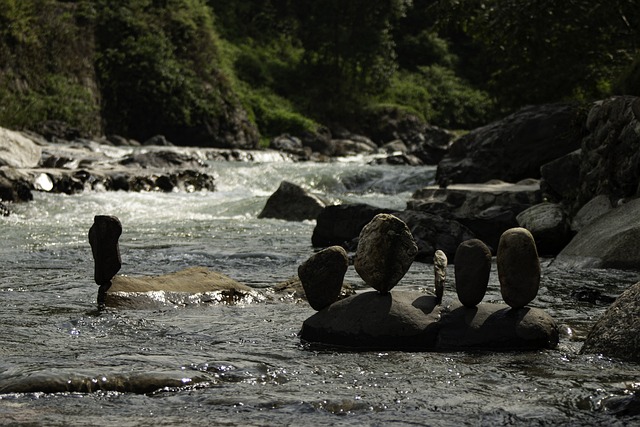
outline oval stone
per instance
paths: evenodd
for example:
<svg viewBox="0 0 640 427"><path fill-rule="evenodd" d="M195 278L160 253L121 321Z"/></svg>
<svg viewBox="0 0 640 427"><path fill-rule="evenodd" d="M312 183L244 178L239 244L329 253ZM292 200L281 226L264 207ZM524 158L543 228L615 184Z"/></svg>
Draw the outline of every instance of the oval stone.
<svg viewBox="0 0 640 427"><path fill-rule="evenodd" d="M454 261L455 267L455 281L457 294L460 301L465 307L474 307L482 301L487 290L491 267L492 253L485 243L478 239L471 239L461 243L457 248Z"/></svg>
<svg viewBox="0 0 640 427"><path fill-rule="evenodd" d="M513 228L503 232L498 246L497 257L497 266L501 292L505 303L514 308L521 308L528 304L536 297L539 287L541 272L540 264L534 239L530 232L523 228Z"/></svg>
<svg viewBox="0 0 640 427"><path fill-rule="evenodd" d="M344 277L349 266L348 256L344 248L337 246L332 246L321 251L315 254L298 267L298 275L304 289L307 300L313 309L319 311L330 305L338 300L342 288Z"/></svg>
<svg viewBox="0 0 640 427"><path fill-rule="evenodd" d="M409 269L417 253L418 249L411 232L403 221L390 214L377 214L362 230L359 236L358 246L354 263L355 270L366 283L383 294L387 293L399 282Z"/></svg>

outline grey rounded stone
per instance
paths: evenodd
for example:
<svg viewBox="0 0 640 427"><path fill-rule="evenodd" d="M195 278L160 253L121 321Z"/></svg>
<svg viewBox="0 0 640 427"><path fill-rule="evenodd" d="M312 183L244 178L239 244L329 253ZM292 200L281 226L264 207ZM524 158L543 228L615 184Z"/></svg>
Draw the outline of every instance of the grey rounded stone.
<svg viewBox="0 0 640 427"><path fill-rule="evenodd" d="M378 214L362 230L360 234L354 264L355 270L366 283L383 294L388 292L399 282L409 269L418 251L417 246L410 231L404 222L395 216L388 214Z"/></svg>
<svg viewBox="0 0 640 427"><path fill-rule="evenodd" d="M485 243L478 239L471 239L461 243L458 247L456 252L454 261L455 265L455 279L457 295L461 303L465 306L470 307L474 307L482 301L487 290L491 267L492 253Z"/></svg>
<svg viewBox="0 0 640 427"><path fill-rule="evenodd" d="M344 277L349 265L348 256L344 248L337 246L332 246L321 251L315 254L298 267L298 275L300 279L308 301L312 308L319 311L330 305L339 299L340 293L342 288Z"/></svg>
<svg viewBox="0 0 640 427"><path fill-rule="evenodd" d="M538 255L534 239L530 232L523 228L513 228L504 232L500 239L497 255L497 266L502 296L506 304L514 308L521 308L528 304L536 297L539 287L541 271Z"/></svg>

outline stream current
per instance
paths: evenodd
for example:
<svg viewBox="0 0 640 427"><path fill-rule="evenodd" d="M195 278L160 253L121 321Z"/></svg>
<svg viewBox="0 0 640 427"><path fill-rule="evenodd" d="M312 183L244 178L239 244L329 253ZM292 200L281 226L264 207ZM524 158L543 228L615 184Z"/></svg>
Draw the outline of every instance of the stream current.
<svg viewBox="0 0 640 427"><path fill-rule="evenodd" d="M414 190L433 182L434 167L371 166L362 161L322 163L294 163L265 158L254 162L211 162L209 172L216 175L217 192L136 193L87 191L73 196L37 193L31 203L13 205L11 216L0 219L0 390L9 384L81 378L96 384L111 378L129 379L145 375L171 379L175 384L142 394L116 391L48 393L44 391L0 394L0 425L238 425L631 425L640 418L617 416L604 407L607 400L640 391L640 365L594 355L577 354L588 331L607 306L571 299L571 292L586 286L615 297L638 280L637 272L614 270L561 270L544 258L541 290L532 304L555 316L562 329L559 346L553 350L518 353L456 352L452 353L348 352L304 346L297 335L304 320L315 312L307 304L269 293L268 288L297 274L297 266L314 253L310 238L316 223L256 218L267 200L282 180L289 180L334 202L362 202L386 208L402 209ZM162 274L193 266L206 266L266 293L268 299L234 306L197 304L184 307L168 303L158 309L97 311L92 256L86 235L95 215L116 215L124 225L120 243L123 264L120 274ZM433 288L432 265L415 263L397 287L416 291ZM485 302L500 302L499 285L494 265ZM449 266L445 300L455 298L453 267ZM346 278L361 291L368 290L351 267Z"/></svg>

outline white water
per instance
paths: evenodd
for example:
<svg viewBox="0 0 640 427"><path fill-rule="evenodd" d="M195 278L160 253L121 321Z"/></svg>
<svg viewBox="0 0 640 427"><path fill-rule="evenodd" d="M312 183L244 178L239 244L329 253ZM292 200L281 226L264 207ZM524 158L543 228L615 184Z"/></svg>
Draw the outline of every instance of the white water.
<svg viewBox="0 0 640 427"><path fill-rule="evenodd" d="M550 312L563 326L564 334L557 350L526 353L348 353L312 350L300 344L297 334L303 320L314 312L307 304L275 299L247 305L96 312L92 260L86 235L95 214L118 215L125 229L120 240L124 274L160 274L202 264L257 288L267 288L296 274L298 265L312 254L311 239L314 223L256 219L266 200L285 178L335 202L364 202L383 207L402 209L414 189L432 183L434 168L367 166L360 162L319 164L272 162L211 162L209 173L216 173L218 191L209 193L88 193L72 196L37 193L34 202L13 206L13 215L0 219L0 389L6 384L81 377L101 382L102 378L133 377L149 373L182 381L184 385L141 395L123 392L65 393L15 393L0 395L0 425L76 425L96 423L108 425L496 425L508 424L563 425L628 424L639 419L619 418L602 410L603 399L640 390L640 366L577 352L590 326L605 307L576 302L569 297L571 290L588 284L614 296L638 279L636 273L612 270L560 271L547 266L536 305ZM431 267L416 263L399 286L415 290L433 286ZM500 300L495 270L486 301ZM361 287L361 282L351 268L347 278ZM454 297L451 283L444 297Z"/></svg>

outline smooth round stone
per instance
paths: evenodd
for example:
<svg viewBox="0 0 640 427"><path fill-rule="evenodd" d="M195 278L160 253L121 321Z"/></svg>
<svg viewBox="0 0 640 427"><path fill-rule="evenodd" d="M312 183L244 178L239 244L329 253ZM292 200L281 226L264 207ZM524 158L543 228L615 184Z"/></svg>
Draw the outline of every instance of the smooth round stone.
<svg viewBox="0 0 640 427"><path fill-rule="evenodd" d="M503 232L498 246L497 257L497 266L502 296L505 303L514 308L521 308L528 304L536 297L539 287L541 272L539 259L534 239L530 232L523 228L513 228Z"/></svg>
<svg viewBox="0 0 640 427"><path fill-rule="evenodd" d="M399 282L409 269L418 251L417 246L410 231L404 222L395 216L388 214L377 214L362 230L359 236L358 245L354 262L355 270L366 283L383 294L387 293Z"/></svg>
<svg viewBox="0 0 640 427"><path fill-rule="evenodd" d="M342 288L344 277L349 266L348 256L344 248L337 246L332 246L321 251L315 254L298 267L298 275L300 279L308 301L312 308L319 311L330 305L338 300Z"/></svg>
<svg viewBox="0 0 640 427"><path fill-rule="evenodd" d="M478 239L471 239L461 243L457 248L454 261L455 265L455 279L457 295L461 303L467 307L474 307L482 301L487 290L491 267L492 253L485 243Z"/></svg>

